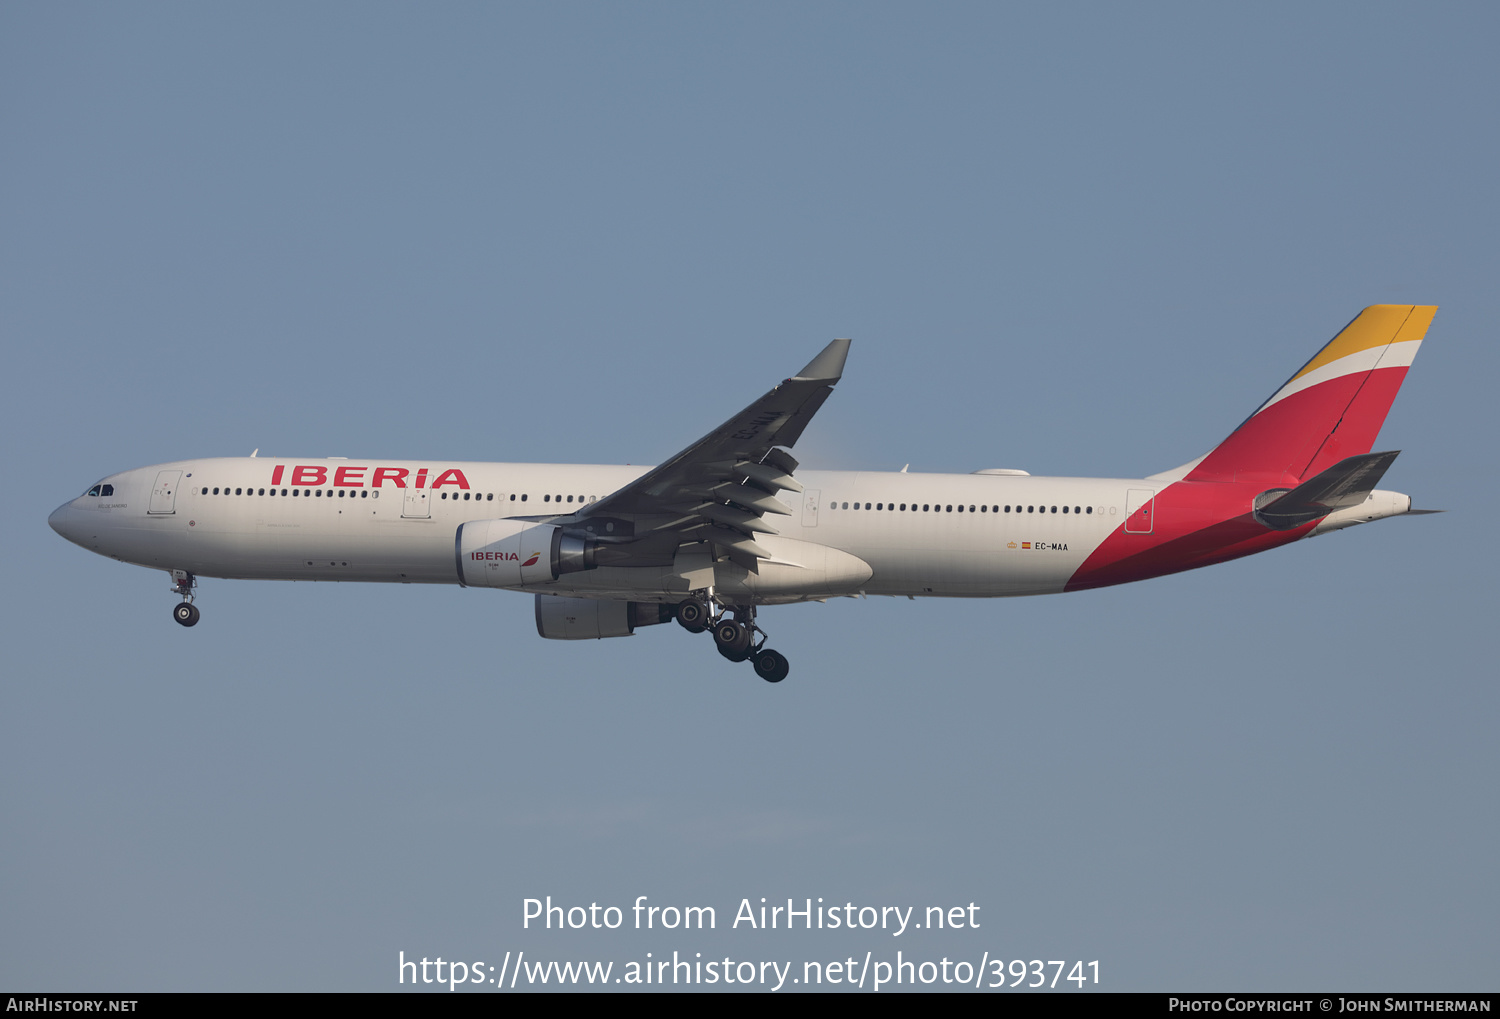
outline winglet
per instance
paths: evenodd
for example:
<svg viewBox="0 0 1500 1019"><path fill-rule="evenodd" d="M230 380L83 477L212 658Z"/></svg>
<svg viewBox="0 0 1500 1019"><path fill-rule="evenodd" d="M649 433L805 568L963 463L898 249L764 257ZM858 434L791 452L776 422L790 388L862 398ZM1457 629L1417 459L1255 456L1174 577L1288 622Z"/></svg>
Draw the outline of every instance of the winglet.
<svg viewBox="0 0 1500 1019"><path fill-rule="evenodd" d="M835 382L840 379L848 354L851 341L845 337L832 341L793 378L797 380L814 380Z"/></svg>

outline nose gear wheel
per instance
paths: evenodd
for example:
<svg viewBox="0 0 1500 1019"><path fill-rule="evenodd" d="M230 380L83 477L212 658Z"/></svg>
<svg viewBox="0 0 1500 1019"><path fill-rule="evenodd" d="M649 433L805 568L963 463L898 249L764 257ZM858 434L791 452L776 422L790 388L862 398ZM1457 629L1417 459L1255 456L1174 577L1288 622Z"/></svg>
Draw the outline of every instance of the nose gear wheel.
<svg viewBox="0 0 1500 1019"><path fill-rule="evenodd" d="M199 620L201 611L193 604L194 598L193 591L197 583L194 575L185 571L175 569L169 572L174 582L172 592L181 596L182 600L173 610L173 617L176 622L185 627L193 627Z"/></svg>

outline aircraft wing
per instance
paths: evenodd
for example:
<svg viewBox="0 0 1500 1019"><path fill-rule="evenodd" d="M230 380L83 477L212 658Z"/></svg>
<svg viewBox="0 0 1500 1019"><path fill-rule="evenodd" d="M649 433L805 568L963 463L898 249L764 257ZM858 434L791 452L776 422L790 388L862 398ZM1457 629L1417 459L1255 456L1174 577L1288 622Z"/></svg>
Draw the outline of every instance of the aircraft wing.
<svg viewBox="0 0 1500 1019"><path fill-rule="evenodd" d="M709 540L734 561L751 570L770 554L753 540L756 533L777 533L776 518L789 515L792 509L775 497L778 491L802 492L802 487L792 476L798 462L780 447L791 447L840 379L851 343L837 338L795 376L784 381L717 428L633 482L579 511L572 522L608 539L595 524L620 522L617 533L623 541L606 560L612 565L649 565L671 556L681 542Z"/></svg>

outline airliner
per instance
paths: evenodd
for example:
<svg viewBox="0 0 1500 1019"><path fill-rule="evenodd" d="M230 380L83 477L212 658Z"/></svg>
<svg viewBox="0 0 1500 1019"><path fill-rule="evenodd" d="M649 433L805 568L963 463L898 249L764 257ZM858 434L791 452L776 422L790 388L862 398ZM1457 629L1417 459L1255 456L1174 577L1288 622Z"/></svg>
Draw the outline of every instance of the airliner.
<svg viewBox="0 0 1500 1019"><path fill-rule="evenodd" d="M789 675L788 658L767 647L757 608L848 596L993 597L1054 594L1120 584L1206 566L1376 519L1415 512L1410 496L1374 488L1398 453L1370 451L1435 312L1432 306L1379 305L1366 308L1214 449L1181 467L1142 478L1043 478L1018 469L982 469L970 474L802 470L789 452L841 377L851 341L835 339L801 370L681 452L655 467L258 456L177 461L110 475L50 514L49 525L66 539L100 555L170 573L177 623L195 626L197 578L452 584L532 593L540 636L567 640L628 636L639 627L675 621L691 633L710 632L720 654L775 684Z"/></svg>

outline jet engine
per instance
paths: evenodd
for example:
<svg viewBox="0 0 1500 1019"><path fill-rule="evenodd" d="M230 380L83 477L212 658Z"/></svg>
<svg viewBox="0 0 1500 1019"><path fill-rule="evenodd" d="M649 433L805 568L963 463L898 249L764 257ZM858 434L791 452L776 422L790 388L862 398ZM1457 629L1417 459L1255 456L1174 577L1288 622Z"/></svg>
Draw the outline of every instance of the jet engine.
<svg viewBox="0 0 1500 1019"><path fill-rule="evenodd" d="M636 627L667 622L673 618L673 607L665 604L630 602L536 594L535 610L538 633L544 638L565 640L596 639L631 635Z"/></svg>
<svg viewBox="0 0 1500 1019"><path fill-rule="evenodd" d="M597 538L566 532L559 526L512 519L496 519L465 522L456 531L455 551L460 582L465 586L515 588L552 581L564 574L594 569L596 565Z"/></svg>

